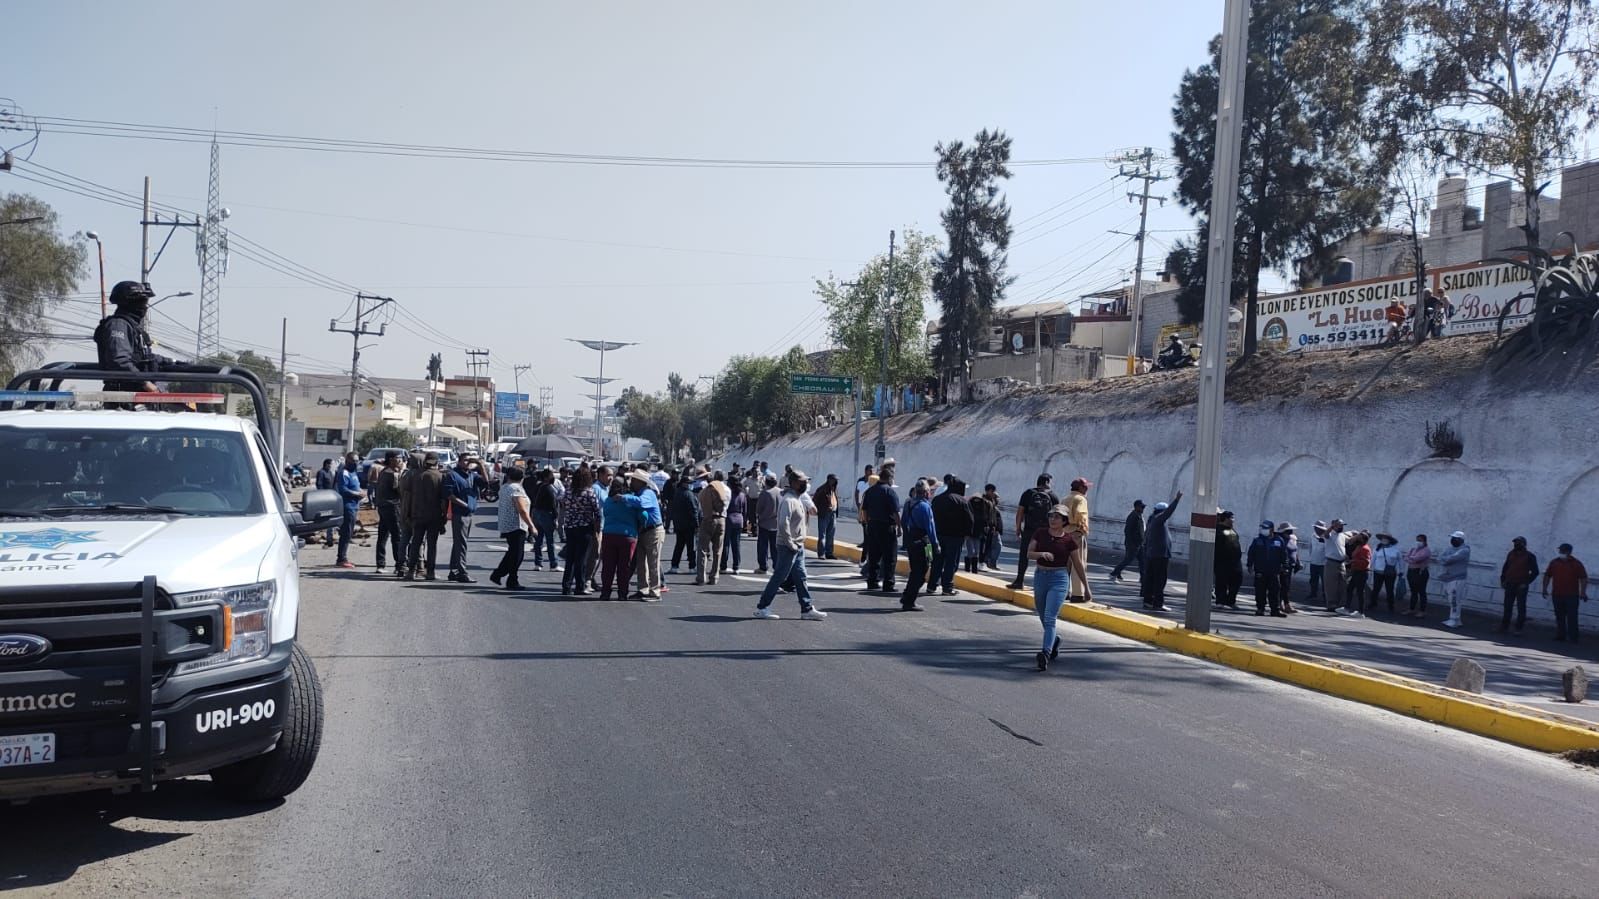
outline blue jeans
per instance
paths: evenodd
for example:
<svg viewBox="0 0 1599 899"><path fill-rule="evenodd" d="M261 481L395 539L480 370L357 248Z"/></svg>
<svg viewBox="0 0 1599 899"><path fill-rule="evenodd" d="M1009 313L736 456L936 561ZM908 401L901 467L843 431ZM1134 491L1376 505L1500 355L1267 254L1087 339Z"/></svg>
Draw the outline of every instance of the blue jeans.
<svg viewBox="0 0 1599 899"><path fill-rule="evenodd" d="M938 566L935 582L945 590L953 590L953 579L960 565L964 543L964 538L940 535L938 552L934 559Z"/></svg>
<svg viewBox="0 0 1599 899"><path fill-rule="evenodd" d="M737 570L742 567L741 548L742 536L740 527L734 527L730 522L726 529L724 539L724 549L722 557L722 566L725 571L730 565L733 570Z"/></svg>
<svg viewBox="0 0 1599 899"><path fill-rule="evenodd" d="M1069 571L1064 568L1052 568L1036 567L1033 586L1035 607L1043 628L1043 651L1048 652L1053 648L1059 614L1067 596L1070 582Z"/></svg>
<svg viewBox="0 0 1599 899"><path fill-rule="evenodd" d="M779 544L775 549L772 574L759 600L758 608L768 608L782 585L792 580L797 598L803 610L809 610L813 604L808 588L803 560L804 556L803 551L793 550Z"/></svg>
<svg viewBox="0 0 1599 899"><path fill-rule="evenodd" d="M550 568L554 571L558 566L556 544L556 524L555 515L549 512L533 510L531 516L539 533L532 543L532 559L536 567L540 564L540 553L541 547L547 549Z"/></svg>
<svg viewBox="0 0 1599 899"><path fill-rule="evenodd" d="M339 529L337 562L348 561L348 548L352 539L357 515L357 507L346 505L343 511L343 515Z"/></svg>
<svg viewBox="0 0 1599 899"><path fill-rule="evenodd" d="M836 531L837 511L823 511L818 513L817 542L817 556L823 558L833 557Z"/></svg>

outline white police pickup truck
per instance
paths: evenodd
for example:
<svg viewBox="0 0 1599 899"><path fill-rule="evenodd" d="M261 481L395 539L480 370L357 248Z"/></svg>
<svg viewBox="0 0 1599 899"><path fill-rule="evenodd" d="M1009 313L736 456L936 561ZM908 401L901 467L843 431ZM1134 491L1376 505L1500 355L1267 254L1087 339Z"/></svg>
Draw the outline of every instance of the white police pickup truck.
<svg viewBox="0 0 1599 899"><path fill-rule="evenodd" d="M259 411L257 420L191 411L152 411L224 401L220 394L63 390L63 382L113 380L117 375L80 364L59 364L20 375L0 395L0 802L98 788L151 790L160 780L205 774L229 797L255 801L284 797L306 781L319 750L322 722L322 692L310 659L296 643L299 601L298 538L329 526L341 513L333 491L311 491L297 512L282 491L268 404L258 378L244 370L187 365L155 376L170 383L243 391Z"/></svg>

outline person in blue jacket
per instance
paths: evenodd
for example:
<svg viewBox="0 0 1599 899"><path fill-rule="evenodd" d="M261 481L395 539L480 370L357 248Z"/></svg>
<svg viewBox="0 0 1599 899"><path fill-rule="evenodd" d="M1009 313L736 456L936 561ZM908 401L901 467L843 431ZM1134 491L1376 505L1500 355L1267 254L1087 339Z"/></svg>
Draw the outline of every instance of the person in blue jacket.
<svg viewBox="0 0 1599 899"><path fill-rule="evenodd" d="M347 454L344 466L339 469L334 480L334 486L343 501L343 516L340 526L337 558L336 563L337 567L349 569L355 567L348 557L348 548L352 538L360 502L365 496L365 491L361 484L358 472L360 457L354 452Z"/></svg>
<svg viewBox="0 0 1599 899"><path fill-rule="evenodd" d="M480 473L479 464L475 455L466 453L449 472L445 482L445 491L448 498L451 517L451 534L452 538L449 580L460 583L476 583L466 572L466 552L472 517L476 512L479 493L487 485Z"/></svg>
<svg viewBox="0 0 1599 899"><path fill-rule="evenodd" d="M908 582L900 598L902 611L923 611L916 601L918 594L928 577L932 559L939 551L938 538L929 496L929 489L925 481L919 479L912 487L902 518L903 547L909 562Z"/></svg>

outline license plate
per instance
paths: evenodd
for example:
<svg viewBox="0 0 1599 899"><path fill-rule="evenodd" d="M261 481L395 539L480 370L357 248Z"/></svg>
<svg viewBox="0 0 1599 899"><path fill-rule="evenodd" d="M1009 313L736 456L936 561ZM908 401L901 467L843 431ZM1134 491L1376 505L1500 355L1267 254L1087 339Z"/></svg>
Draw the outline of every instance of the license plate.
<svg viewBox="0 0 1599 899"><path fill-rule="evenodd" d="M4 736L0 736L0 767L46 764L54 762L56 758L55 736L52 732Z"/></svg>

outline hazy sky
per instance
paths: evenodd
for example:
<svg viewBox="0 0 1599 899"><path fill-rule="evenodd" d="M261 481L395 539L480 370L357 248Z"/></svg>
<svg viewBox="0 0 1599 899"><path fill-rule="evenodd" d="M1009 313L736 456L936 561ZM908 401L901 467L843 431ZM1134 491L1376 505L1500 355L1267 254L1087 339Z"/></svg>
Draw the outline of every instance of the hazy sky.
<svg viewBox="0 0 1599 899"><path fill-rule="evenodd" d="M513 363L532 364L532 382L556 388L556 413L582 408L596 357L562 338L601 336L640 344L608 356L607 374L654 391L674 369L691 378L716 372L731 355L827 345L813 278L846 273L885 248L889 229L937 230L944 196L931 168L934 144L995 126L1008 132L1018 160L1094 157L1141 144L1169 149L1171 99L1183 70L1200 63L1221 19L1221 1L1073 2L572 3L378 0L284 0L276 3L7 1L0 92L34 115L405 143L584 153L753 159L927 161L925 169L771 170L602 166L427 159L223 146L222 195L234 232L337 280L390 296L451 339L441 344L401 318L363 354L362 369L380 376L420 377L428 352L443 351L448 373L465 372L464 345L487 347L505 390ZM1076 296L1129 276L1134 248L1108 229L1134 230L1136 210L1106 163L1019 167L1005 188L1019 229L1010 268L1020 278L1007 303ZM348 365L350 339L326 329L351 304L349 294L306 285L235 254L220 294L223 345L277 345L281 316L290 317L291 369L320 372ZM208 146L45 132L31 151L31 162L135 194L148 173L160 203L203 209ZM59 209L66 231L98 230L106 243L108 280L137 277L138 213L0 173L0 190L35 192ZM151 277L158 293L199 289L192 236L180 233ZM1151 214L1150 272L1189 219L1172 204ZM168 300L161 308L192 330L198 310L197 297ZM68 314L92 327L98 303L84 296ZM177 326L158 316L153 323L178 343Z"/></svg>

